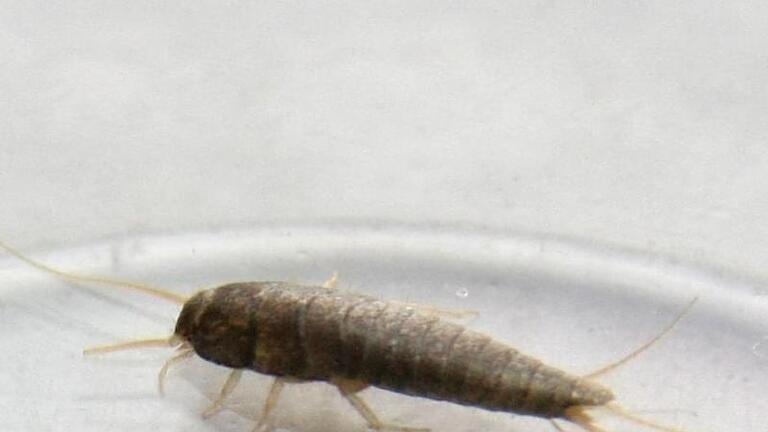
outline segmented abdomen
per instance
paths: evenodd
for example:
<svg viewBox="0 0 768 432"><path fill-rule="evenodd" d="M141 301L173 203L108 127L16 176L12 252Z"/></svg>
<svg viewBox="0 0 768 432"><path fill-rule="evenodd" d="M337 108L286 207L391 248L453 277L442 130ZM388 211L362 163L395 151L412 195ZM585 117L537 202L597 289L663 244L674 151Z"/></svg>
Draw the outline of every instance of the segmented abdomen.
<svg viewBox="0 0 768 432"><path fill-rule="evenodd" d="M259 372L308 380L354 379L397 392L497 410L551 417L561 417L566 407L577 405L601 405L613 399L610 392L601 387L586 383L559 370L546 365L486 336L451 322L444 321L405 305L318 287L307 287L277 282L230 284L215 289L200 306L208 312L201 312L197 320L202 330L206 315L227 316L235 322L248 323L240 327L241 339L247 339L253 349L234 364L219 363L234 367L249 367ZM192 338L196 350L202 356L216 363L214 356L203 354L228 351L223 347L197 346ZM206 343L215 344L213 336ZM227 310L216 310L226 305Z"/></svg>
<svg viewBox="0 0 768 432"><path fill-rule="evenodd" d="M546 365L486 336L457 324L419 313L415 308L400 304L353 296L348 299L321 294L312 301L304 320L307 351L308 369L319 375L334 374L363 381L382 388L407 394L486 408L552 417L561 416L565 408L574 404L573 393L580 385L579 380Z"/></svg>

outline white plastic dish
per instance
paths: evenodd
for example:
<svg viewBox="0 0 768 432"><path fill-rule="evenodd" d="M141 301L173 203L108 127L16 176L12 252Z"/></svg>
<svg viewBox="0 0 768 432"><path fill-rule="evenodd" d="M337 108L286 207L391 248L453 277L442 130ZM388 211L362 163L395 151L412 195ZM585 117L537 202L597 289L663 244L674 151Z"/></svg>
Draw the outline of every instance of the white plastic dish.
<svg viewBox="0 0 768 432"><path fill-rule="evenodd" d="M318 284L338 269L342 288L404 301L480 311L480 316L465 323L566 371L584 374L621 357L662 330L694 296L700 300L672 333L635 360L600 380L614 390L622 406L651 420L691 431L755 431L763 427L768 401L762 394L768 378L768 323L764 287L738 277L667 261L663 258L538 235L487 231L470 227L327 224L323 225L276 225L222 232L123 239L50 252L26 251L32 257L62 269L150 283L183 293L236 280L286 280ZM5 431L250 431L266 394L269 379L250 373L220 415L204 421L199 416L226 377L227 370L196 358L170 372L165 399L156 394L156 374L171 350L151 349L83 358L84 347L143 337L163 336L171 333L179 307L161 300L114 288L84 287L59 281L6 255L0 255L0 333L4 350L0 376L2 424ZM435 402L371 389L362 394L384 420L446 432L475 431L533 432L554 430L546 421ZM289 432L364 431L364 423L330 386L321 383L292 385L286 390L276 410L276 425ZM600 422L612 431L649 430L606 414Z"/></svg>

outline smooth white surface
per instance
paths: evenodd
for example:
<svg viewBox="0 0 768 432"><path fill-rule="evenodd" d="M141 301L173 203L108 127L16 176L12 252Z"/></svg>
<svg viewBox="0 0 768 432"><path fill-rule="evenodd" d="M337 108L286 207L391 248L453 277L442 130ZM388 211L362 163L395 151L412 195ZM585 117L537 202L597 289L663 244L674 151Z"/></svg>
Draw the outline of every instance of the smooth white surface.
<svg viewBox="0 0 768 432"><path fill-rule="evenodd" d="M551 364L577 374L587 373L622 356L660 332L694 295L701 299L674 332L640 357L601 380L615 391L621 404L651 419L691 431L753 431L764 425L765 399L761 397L768 370L768 358L761 349L765 308L748 290L733 290L728 282L689 268L607 254L577 244L553 239L517 236L499 232L427 230L405 226L290 226L270 226L255 230L158 238L141 238L66 251L42 258L61 267L85 266L118 277L148 281L185 293L229 281L276 279L318 284L334 269L340 269L344 288L397 300L479 310L481 316L466 323ZM242 431L251 429L269 385L267 378L248 373L222 415L204 422L198 415L226 378L226 370L197 359L177 368L170 375L165 400L156 395L156 373L171 350L157 349L82 358L82 347L142 337L160 337L171 333L178 308L162 301L109 288L79 288L51 280L13 260L1 260L0 282L4 288L2 323L6 369L15 372L4 376L2 402L6 431L45 430L123 431L153 429L195 431ZM551 431L546 421L483 411L370 390L362 394L388 420L446 431ZM291 431L363 431L362 423L329 385L290 385L277 411L277 425ZM642 431L638 426L606 416L599 417L610 430Z"/></svg>
<svg viewBox="0 0 768 432"><path fill-rule="evenodd" d="M33 246L86 242L91 239L148 232L187 231L271 221L318 219L458 221L547 234L570 235L722 268L765 280L768 257L766 224L768 109L768 7L761 1L714 2L661 0L635 3L393 1L389 2L90 2L4 2L0 9L0 117L0 237L17 244Z"/></svg>

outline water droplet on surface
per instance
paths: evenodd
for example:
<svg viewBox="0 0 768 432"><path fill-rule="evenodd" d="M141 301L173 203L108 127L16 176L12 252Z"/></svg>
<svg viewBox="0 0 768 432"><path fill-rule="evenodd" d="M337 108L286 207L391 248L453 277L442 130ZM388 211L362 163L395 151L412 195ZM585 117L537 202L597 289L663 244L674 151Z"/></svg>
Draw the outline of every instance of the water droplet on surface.
<svg viewBox="0 0 768 432"><path fill-rule="evenodd" d="M456 291L456 296L461 298L465 298L468 297L469 293L467 289L463 288L461 288Z"/></svg>
<svg viewBox="0 0 768 432"><path fill-rule="evenodd" d="M768 336L764 337L764 338L753 345L752 350L753 354L758 357L762 359L768 359Z"/></svg>

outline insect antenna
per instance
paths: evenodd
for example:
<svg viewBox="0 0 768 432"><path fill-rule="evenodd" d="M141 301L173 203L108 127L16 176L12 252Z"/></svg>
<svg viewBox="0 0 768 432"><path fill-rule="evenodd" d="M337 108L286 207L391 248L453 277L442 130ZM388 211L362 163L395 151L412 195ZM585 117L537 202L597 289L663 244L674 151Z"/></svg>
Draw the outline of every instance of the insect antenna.
<svg viewBox="0 0 768 432"><path fill-rule="evenodd" d="M84 349L83 354L88 355L100 354L126 350L154 347L172 347L181 343L178 336L172 334L172 336L165 338L135 340L113 344L103 345Z"/></svg>
<svg viewBox="0 0 768 432"><path fill-rule="evenodd" d="M79 283L89 283L130 289L182 305L187 301L187 297L159 288L143 284L95 276L89 276L66 272L49 266L28 257L4 243L0 241L0 247L13 256L37 269L64 280ZM163 383L169 368L180 361L190 357L194 351L175 334L168 337L136 340L87 348L83 351L83 355L90 355L107 353L126 350L154 347L170 347L179 346L181 353L168 360L162 368L158 377L158 388L162 395L164 389Z"/></svg>
<svg viewBox="0 0 768 432"><path fill-rule="evenodd" d="M667 327L654 337L624 357L584 376L582 378L590 380L603 375L612 371L627 363L645 351L669 333L687 314L699 298L697 296L689 303Z"/></svg>
<svg viewBox="0 0 768 432"><path fill-rule="evenodd" d="M4 243L0 242L0 247L13 256L37 269L55 276L63 280L82 283L91 283L101 285L125 288L140 292L170 301L174 303L182 305L187 301L187 297L159 288L143 284L95 276L80 275L59 270L29 258L20 252Z"/></svg>

